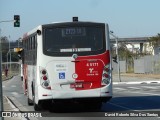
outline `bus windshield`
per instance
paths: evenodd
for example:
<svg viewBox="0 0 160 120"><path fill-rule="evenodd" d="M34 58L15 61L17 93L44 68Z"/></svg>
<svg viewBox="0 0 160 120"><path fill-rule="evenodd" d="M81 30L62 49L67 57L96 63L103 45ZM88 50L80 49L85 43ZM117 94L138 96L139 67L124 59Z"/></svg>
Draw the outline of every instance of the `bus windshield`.
<svg viewBox="0 0 160 120"><path fill-rule="evenodd" d="M76 27L78 26L74 27L74 26L72 27L58 27L46 28L44 31L44 48L47 53L70 53L77 52L75 53L93 52L102 50L104 45L104 28L102 27L95 27L91 26L83 27L84 26Z"/></svg>

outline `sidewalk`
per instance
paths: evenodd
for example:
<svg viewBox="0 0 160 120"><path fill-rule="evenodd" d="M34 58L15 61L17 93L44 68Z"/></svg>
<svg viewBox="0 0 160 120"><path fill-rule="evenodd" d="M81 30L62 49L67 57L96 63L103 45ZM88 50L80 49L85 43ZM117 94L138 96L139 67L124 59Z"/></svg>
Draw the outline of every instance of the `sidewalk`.
<svg viewBox="0 0 160 120"><path fill-rule="evenodd" d="M3 102L4 112L17 111L19 110L16 108L15 107L6 96L3 96ZM4 120L23 120L19 117L4 117ZM5 113L4 114L5 116ZM8 114L7 113L7 115L8 115Z"/></svg>
<svg viewBox="0 0 160 120"><path fill-rule="evenodd" d="M119 78L118 74L114 74L112 78L113 78L113 82L114 84L121 83L123 83L136 84L141 83L153 83L151 82L156 83L160 83L160 76L158 73L157 75L151 74L138 74L126 73L128 74L123 73L123 75L121 72L120 77L120 81Z"/></svg>
<svg viewBox="0 0 160 120"><path fill-rule="evenodd" d="M18 110L11 102L7 97L8 96L3 96L3 111L5 112L18 111ZM4 117L4 120L22 120L22 118L18 117ZM10 76L6 78L5 79L3 74L2 76L3 77L3 81L4 81L12 79L13 76ZM5 115L5 114L4 113L4 115Z"/></svg>

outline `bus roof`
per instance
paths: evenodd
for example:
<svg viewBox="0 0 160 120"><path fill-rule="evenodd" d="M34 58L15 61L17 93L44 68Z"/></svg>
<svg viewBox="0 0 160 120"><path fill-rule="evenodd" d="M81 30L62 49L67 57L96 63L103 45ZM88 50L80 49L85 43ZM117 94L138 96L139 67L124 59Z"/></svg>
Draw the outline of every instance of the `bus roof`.
<svg viewBox="0 0 160 120"><path fill-rule="evenodd" d="M24 39L33 34L37 32L38 28L39 29L41 30L43 26L52 26L60 24L59 25L73 24L85 24L83 23L90 24L103 24L105 23L95 22L81 21L77 21L79 22L54 22L47 24L43 24L36 27L30 31L24 34L22 38Z"/></svg>

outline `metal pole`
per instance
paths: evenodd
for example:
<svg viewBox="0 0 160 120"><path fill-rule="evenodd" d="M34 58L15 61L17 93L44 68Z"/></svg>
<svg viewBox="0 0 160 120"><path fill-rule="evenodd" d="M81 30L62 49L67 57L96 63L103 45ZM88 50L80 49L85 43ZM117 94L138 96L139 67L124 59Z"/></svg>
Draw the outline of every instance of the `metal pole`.
<svg viewBox="0 0 160 120"><path fill-rule="evenodd" d="M118 77L120 82L121 82L120 71L120 63L119 59L118 46L118 37L113 34L113 31L110 31L110 35L114 37L116 40L116 46L117 44L116 49L117 60L118 64L117 62L118 66Z"/></svg>
<svg viewBox="0 0 160 120"><path fill-rule="evenodd" d="M121 83L120 70L120 63L119 59L118 46L118 38L116 38L116 40L117 48L116 46L117 51L117 55L118 67L118 72L119 80Z"/></svg>
<svg viewBox="0 0 160 120"><path fill-rule="evenodd" d="M9 59L10 69L9 70L10 72L9 72L11 76L11 55L10 44L10 35L9 37L9 51L10 61Z"/></svg>
<svg viewBox="0 0 160 120"><path fill-rule="evenodd" d="M16 20L8 20L4 21L0 21L0 23L5 22L14 22Z"/></svg>
<svg viewBox="0 0 160 120"><path fill-rule="evenodd" d="M1 28L0 30L0 115L2 116L3 106L3 94L2 81L2 63L1 65L2 61L2 55L1 42ZM0 120L4 120L2 119L4 118L0 117Z"/></svg>
<svg viewBox="0 0 160 120"><path fill-rule="evenodd" d="M1 42L2 44L1 37L1 28L0 31L0 116L2 116L2 111L4 110L3 105L3 93L2 80L2 53ZM5 21L0 21L0 23L5 22L14 22L14 20L9 20ZM0 117L0 120L4 120L3 117Z"/></svg>
<svg viewBox="0 0 160 120"><path fill-rule="evenodd" d="M2 30L0 28L0 44L2 44L1 36L1 32ZM0 48L0 50L1 54L0 52L1 56L2 56L2 52ZM1 58L1 63L2 61L2 57Z"/></svg>
<svg viewBox="0 0 160 120"><path fill-rule="evenodd" d="M7 53L7 70L8 68L8 56L9 50Z"/></svg>
<svg viewBox="0 0 160 120"><path fill-rule="evenodd" d="M18 49L19 47L19 39L18 41Z"/></svg>
<svg viewBox="0 0 160 120"><path fill-rule="evenodd" d="M8 39L8 46L7 59L7 67L9 73L8 61L8 56L10 48L10 43Z"/></svg>

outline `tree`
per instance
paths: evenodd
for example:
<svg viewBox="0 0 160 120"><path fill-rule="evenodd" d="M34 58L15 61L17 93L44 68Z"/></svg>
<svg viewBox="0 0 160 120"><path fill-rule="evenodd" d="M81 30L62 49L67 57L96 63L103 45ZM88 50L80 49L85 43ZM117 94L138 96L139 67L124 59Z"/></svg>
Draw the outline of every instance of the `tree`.
<svg viewBox="0 0 160 120"><path fill-rule="evenodd" d="M125 42L119 42L118 48L119 58L120 61L126 61L127 72L133 72L133 69L134 59L136 55L130 51L127 47ZM113 47L112 48L112 56L115 57L116 55L116 51L115 53L116 50L115 49L117 48Z"/></svg>
<svg viewBox="0 0 160 120"><path fill-rule="evenodd" d="M2 54L2 60L3 62L6 61L7 57L7 55L6 55L8 51L8 38L6 36L2 36L4 37L1 37L1 44L2 48L1 46Z"/></svg>
<svg viewBox="0 0 160 120"><path fill-rule="evenodd" d="M119 48L118 49L120 60L125 60L129 59L133 57L133 53L130 51L128 49L126 45L127 44L122 42L120 43L119 44Z"/></svg>
<svg viewBox="0 0 160 120"><path fill-rule="evenodd" d="M152 48L152 52L153 54L153 50L154 50L160 46L160 33L157 34L157 35L149 38L149 44Z"/></svg>
<svg viewBox="0 0 160 120"><path fill-rule="evenodd" d="M2 62L6 62L7 61L7 56L8 58L9 61L9 55L8 53L8 57L7 54L9 50L9 41L7 37L5 36L4 36L0 38L1 39L1 43L2 49L1 47L2 51ZM18 61L18 57L17 53L12 52L11 55L12 60L10 60L15 62ZM16 46L18 45L17 41L13 42L10 42L10 48L12 48L12 49Z"/></svg>

